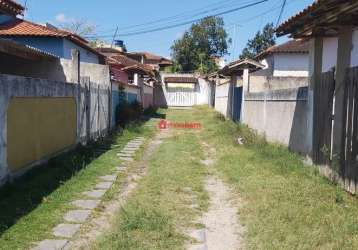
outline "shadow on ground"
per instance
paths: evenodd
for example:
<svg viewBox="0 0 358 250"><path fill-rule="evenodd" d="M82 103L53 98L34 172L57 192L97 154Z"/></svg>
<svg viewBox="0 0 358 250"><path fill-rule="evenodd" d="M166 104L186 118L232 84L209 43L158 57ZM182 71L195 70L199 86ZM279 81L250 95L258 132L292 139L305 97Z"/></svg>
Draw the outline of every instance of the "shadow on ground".
<svg viewBox="0 0 358 250"><path fill-rule="evenodd" d="M71 151L60 155L50 160L46 163L31 170L26 174L20 178L16 179L13 183L8 184L0 189L0 236L8 229L15 224L18 220L32 211L49 195L65 182L69 180L81 170L85 168L94 160L114 147L117 138L121 136L123 129L121 129L112 134L95 142L91 142L85 146L80 145ZM139 120L133 122L126 126L126 130L133 133L139 133L144 122L152 118L161 118L166 116L155 112Z"/></svg>

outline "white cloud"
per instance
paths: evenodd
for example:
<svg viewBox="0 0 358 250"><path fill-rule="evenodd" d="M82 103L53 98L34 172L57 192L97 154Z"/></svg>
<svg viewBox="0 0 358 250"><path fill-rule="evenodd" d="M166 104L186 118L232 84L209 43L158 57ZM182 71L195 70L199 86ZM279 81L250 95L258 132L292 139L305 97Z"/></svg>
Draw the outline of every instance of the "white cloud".
<svg viewBox="0 0 358 250"><path fill-rule="evenodd" d="M59 23L66 23L71 22L72 18L68 18L64 13L60 13L55 16L55 20Z"/></svg>

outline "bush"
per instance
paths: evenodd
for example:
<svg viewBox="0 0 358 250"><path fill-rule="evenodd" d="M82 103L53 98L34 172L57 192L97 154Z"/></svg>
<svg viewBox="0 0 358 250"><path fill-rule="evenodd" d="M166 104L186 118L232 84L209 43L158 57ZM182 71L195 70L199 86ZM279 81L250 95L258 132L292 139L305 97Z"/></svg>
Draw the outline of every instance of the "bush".
<svg viewBox="0 0 358 250"><path fill-rule="evenodd" d="M116 124L121 125L119 126L125 127L127 124L140 118L143 113L143 108L141 104L137 101L136 101L132 103L124 102L119 105L116 110Z"/></svg>
<svg viewBox="0 0 358 250"><path fill-rule="evenodd" d="M148 107L148 108L144 110L144 115L149 116L151 116L157 113L157 109L151 106Z"/></svg>
<svg viewBox="0 0 358 250"><path fill-rule="evenodd" d="M215 116L216 114L216 119L218 119L220 121L226 121L226 117L222 114L218 112L216 112Z"/></svg>

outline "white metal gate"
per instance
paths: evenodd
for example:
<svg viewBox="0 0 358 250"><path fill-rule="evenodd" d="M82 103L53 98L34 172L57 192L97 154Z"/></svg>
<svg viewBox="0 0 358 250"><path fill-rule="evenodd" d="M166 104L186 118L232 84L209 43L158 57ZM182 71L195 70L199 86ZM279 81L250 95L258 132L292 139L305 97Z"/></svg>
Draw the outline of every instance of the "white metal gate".
<svg viewBox="0 0 358 250"><path fill-rule="evenodd" d="M171 87L167 88L167 100L168 106L175 106L179 107L192 106L196 104L196 94L195 89L185 88L181 88L175 87L177 88L169 88Z"/></svg>

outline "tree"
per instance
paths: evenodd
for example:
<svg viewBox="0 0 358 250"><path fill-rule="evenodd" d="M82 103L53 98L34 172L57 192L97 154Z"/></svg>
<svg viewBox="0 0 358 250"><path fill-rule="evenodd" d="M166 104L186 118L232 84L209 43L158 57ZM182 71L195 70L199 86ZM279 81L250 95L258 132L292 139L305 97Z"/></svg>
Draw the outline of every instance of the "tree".
<svg viewBox="0 0 358 250"><path fill-rule="evenodd" d="M258 31L253 39L250 39L240 55L240 59L243 59L248 58L253 59L262 52L266 50L268 48L276 44L276 40L275 31L273 23L270 23L266 24L262 31Z"/></svg>
<svg viewBox="0 0 358 250"><path fill-rule="evenodd" d="M100 46L100 45L105 43L105 42L95 37L96 35L96 25L92 24L85 20L78 20L74 19L70 21L65 23L66 24L61 25L61 28L65 30L78 35L82 37L89 36L93 37L89 39L89 44L90 46L95 48Z"/></svg>
<svg viewBox="0 0 358 250"><path fill-rule="evenodd" d="M92 24L85 20L80 20L74 19L61 25L61 28L68 31L76 34L80 36L91 36L96 34L96 25Z"/></svg>
<svg viewBox="0 0 358 250"><path fill-rule="evenodd" d="M215 60L217 58L222 57L228 53L228 44L232 42L228 37L228 35L224 28L224 22L222 18L210 16L203 19L197 23L193 24L189 30L185 32L181 39L176 40L171 48L175 67L174 68L178 71L187 71L185 72L199 71L203 73L212 72L218 69Z"/></svg>

